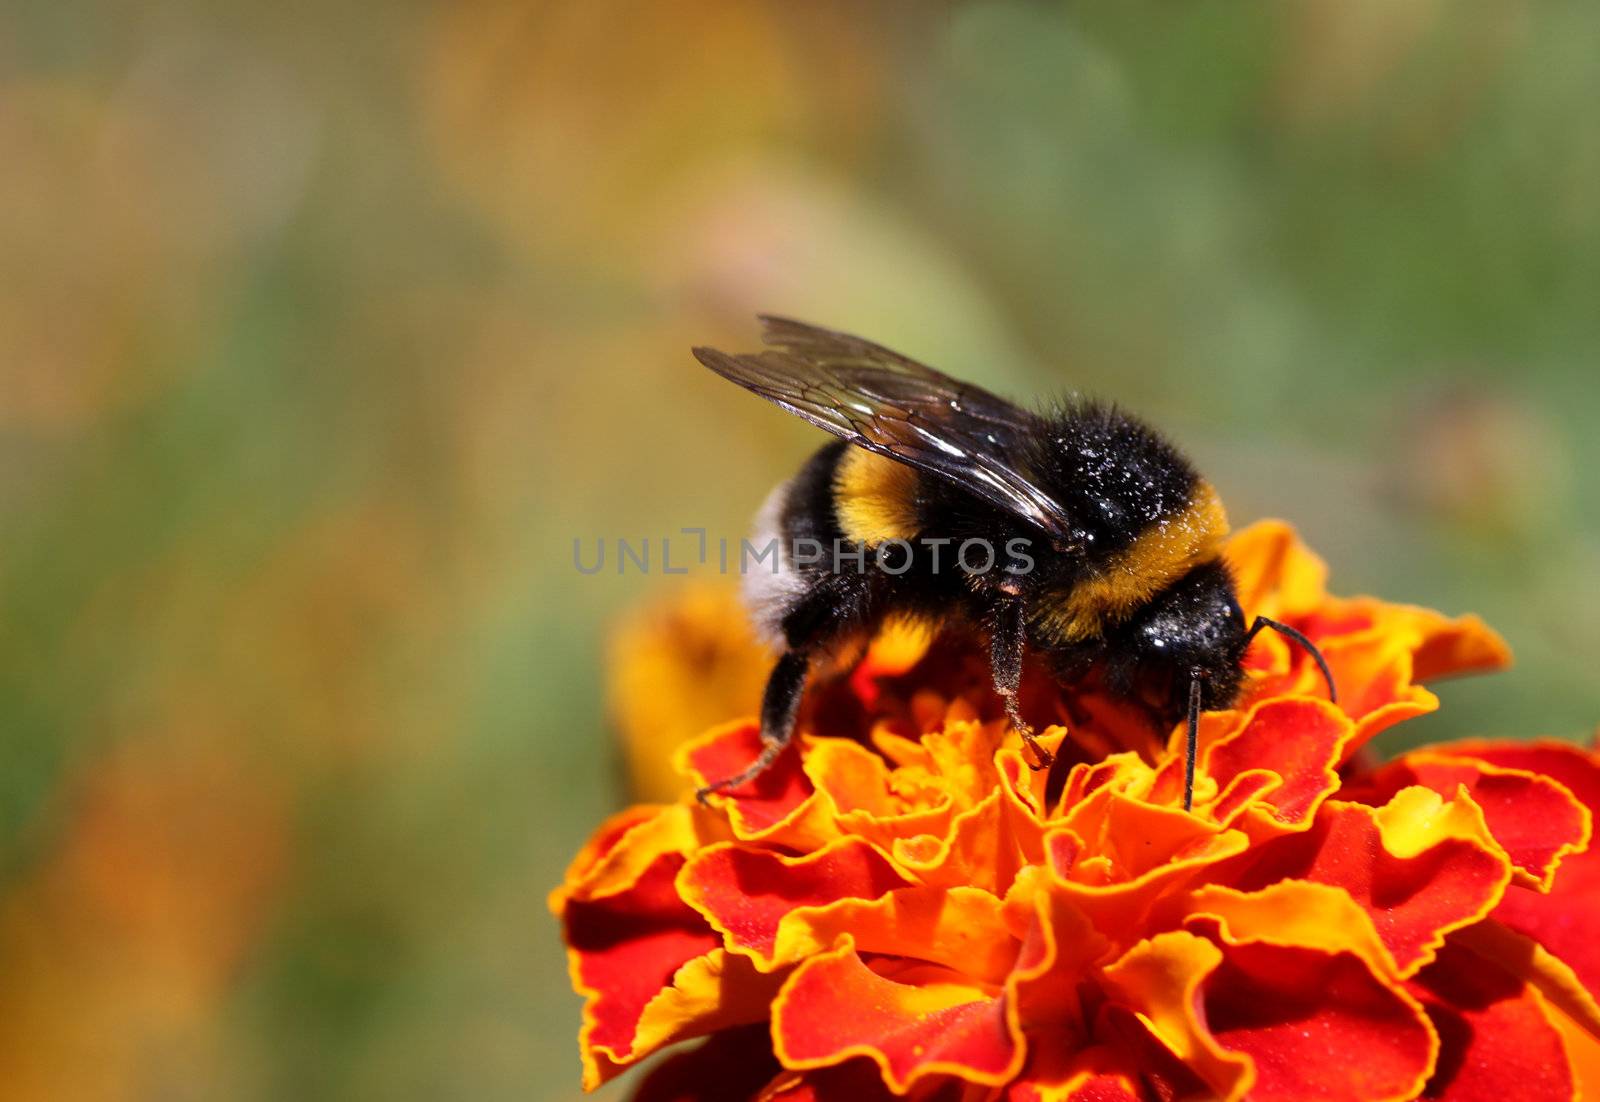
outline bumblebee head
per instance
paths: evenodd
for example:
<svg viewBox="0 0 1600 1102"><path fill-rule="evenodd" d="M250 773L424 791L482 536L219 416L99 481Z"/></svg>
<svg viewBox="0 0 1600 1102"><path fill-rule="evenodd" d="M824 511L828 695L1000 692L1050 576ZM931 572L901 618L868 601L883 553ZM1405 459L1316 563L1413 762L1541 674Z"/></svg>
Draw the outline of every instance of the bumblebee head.
<svg viewBox="0 0 1600 1102"><path fill-rule="evenodd" d="M1141 696L1165 717L1174 720L1183 713L1190 680L1200 680L1202 707L1207 710L1226 708L1234 702L1242 679L1241 660L1247 645L1246 625L1231 576L1220 561L1214 560L1196 567L1165 590L1120 627L1112 641L1110 660L1114 677L1120 675L1128 690Z"/></svg>

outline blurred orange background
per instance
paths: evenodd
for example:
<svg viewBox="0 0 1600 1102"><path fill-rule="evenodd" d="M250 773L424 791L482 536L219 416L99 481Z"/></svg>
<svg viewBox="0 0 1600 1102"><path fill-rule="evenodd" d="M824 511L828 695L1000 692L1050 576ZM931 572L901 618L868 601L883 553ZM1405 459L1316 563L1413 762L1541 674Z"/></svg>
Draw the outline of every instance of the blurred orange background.
<svg viewBox="0 0 1600 1102"><path fill-rule="evenodd" d="M1287 516L1332 562L1334 588L1486 615L1518 651L1514 672L1445 688L1443 711L1389 736L1388 746L1464 734L1583 736L1599 720L1600 350L1600 8L1577 1L1488 0L1466 12L1429 0L1301 0L1285 5L503 2L277 5L24 0L0 12L0 716L0 1096L19 1099L576 1097L578 1008L543 896L597 820L628 797L605 701L607 631L625 608L708 580L573 568L573 540L658 539L695 526L737 540L764 493L820 442L817 433L699 369L689 345L752 346L758 310L849 328L1018 398L1082 388L1136 408L1190 449L1241 521ZM719 692L760 681L737 663L717 667Z"/></svg>

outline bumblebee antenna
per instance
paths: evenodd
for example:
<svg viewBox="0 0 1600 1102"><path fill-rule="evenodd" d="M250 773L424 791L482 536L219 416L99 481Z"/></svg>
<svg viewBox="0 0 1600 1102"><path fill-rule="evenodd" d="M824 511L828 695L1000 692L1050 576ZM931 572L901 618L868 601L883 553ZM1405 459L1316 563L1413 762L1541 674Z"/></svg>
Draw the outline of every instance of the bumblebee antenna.
<svg viewBox="0 0 1600 1102"><path fill-rule="evenodd" d="M1264 628L1269 628L1299 644L1312 658L1318 667L1327 685L1330 702L1337 703L1336 687L1332 673L1323 655L1314 643L1305 635L1296 629L1267 617L1258 615L1253 624L1246 634L1244 642L1246 646Z"/></svg>
<svg viewBox="0 0 1600 1102"><path fill-rule="evenodd" d="M1192 811L1192 803L1197 752L1198 725L1201 700L1201 682L1199 676L1192 676L1189 689L1187 717L1187 734L1184 800L1184 811Z"/></svg>
<svg viewBox="0 0 1600 1102"><path fill-rule="evenodd" d="M1336 687L1331 670L1320 650L1306 635L1294 628L1259 614L1244 637L1245 646L1264 628L1269 628L1296 642L1309 654L1318 667L1326 683L1330 702L1337 703ZM1193 675L1190 682L1187 717L1187 735L1184 804L1185 811L1191 811L1197 753L1198 723L1201 700L1201 678Z"/></svg>

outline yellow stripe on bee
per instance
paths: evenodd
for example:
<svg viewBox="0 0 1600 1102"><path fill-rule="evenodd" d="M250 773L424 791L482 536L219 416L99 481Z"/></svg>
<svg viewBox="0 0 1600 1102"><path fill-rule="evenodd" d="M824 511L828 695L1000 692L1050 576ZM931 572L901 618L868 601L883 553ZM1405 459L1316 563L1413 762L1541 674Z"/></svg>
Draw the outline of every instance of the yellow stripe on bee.
<svg viewBox="0 0 1600 1102"><path fill-rule="evenodd" d="M916 504L917 476L912 467L861 448L850 448L841 456L833 480L835 511L840 527L849 540L871 545L894 539L912 539L918 532Z"/></svg>
<svg viewBox="0 0 1600 1102"><path fill-rule="evenodd" d="M1191 502L1183 511L1152 526L1125 549L1111 558L1096 575L1079 581L1056 601L1046 605L1037 624L1042 634L1066 642L1100 637L1106 626L1124 618L1195 567L1214 558L1229 528L1224 507L1210 483L1197 482Z"/></svg>

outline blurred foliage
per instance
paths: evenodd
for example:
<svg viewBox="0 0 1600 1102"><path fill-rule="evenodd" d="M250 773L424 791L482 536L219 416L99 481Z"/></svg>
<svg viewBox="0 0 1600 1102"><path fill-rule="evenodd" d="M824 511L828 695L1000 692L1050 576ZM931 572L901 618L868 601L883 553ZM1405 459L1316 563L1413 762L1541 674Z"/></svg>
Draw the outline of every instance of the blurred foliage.
<svg viewBox="0 0 1600 1102"><path fill-rule="evenodd" d="M0 1054L10 1098L572 1098L578 1009L542 899L570 853L623 792L602 703L604 626L640 595L689 580L574 571L572 541L667 536L688 525L736 539L761 496L819 441L811 430L709 376L686 356L690 343L751 344L757 309L853 328L1017 396L1080 387L1134 406L1191 448L1241 520L1289 516L1332 561L1336 588L1485 614L1519 652L1512 674L1446 689L1444 711L1395 734L1390 744L1471 733L1583 735L1600 716L1600 432L1600 128L1600 7L1577 0L1303 0L1281 5L1113 3L453 3L277 5L21 0L0 13L0 854Z"/></svg>

